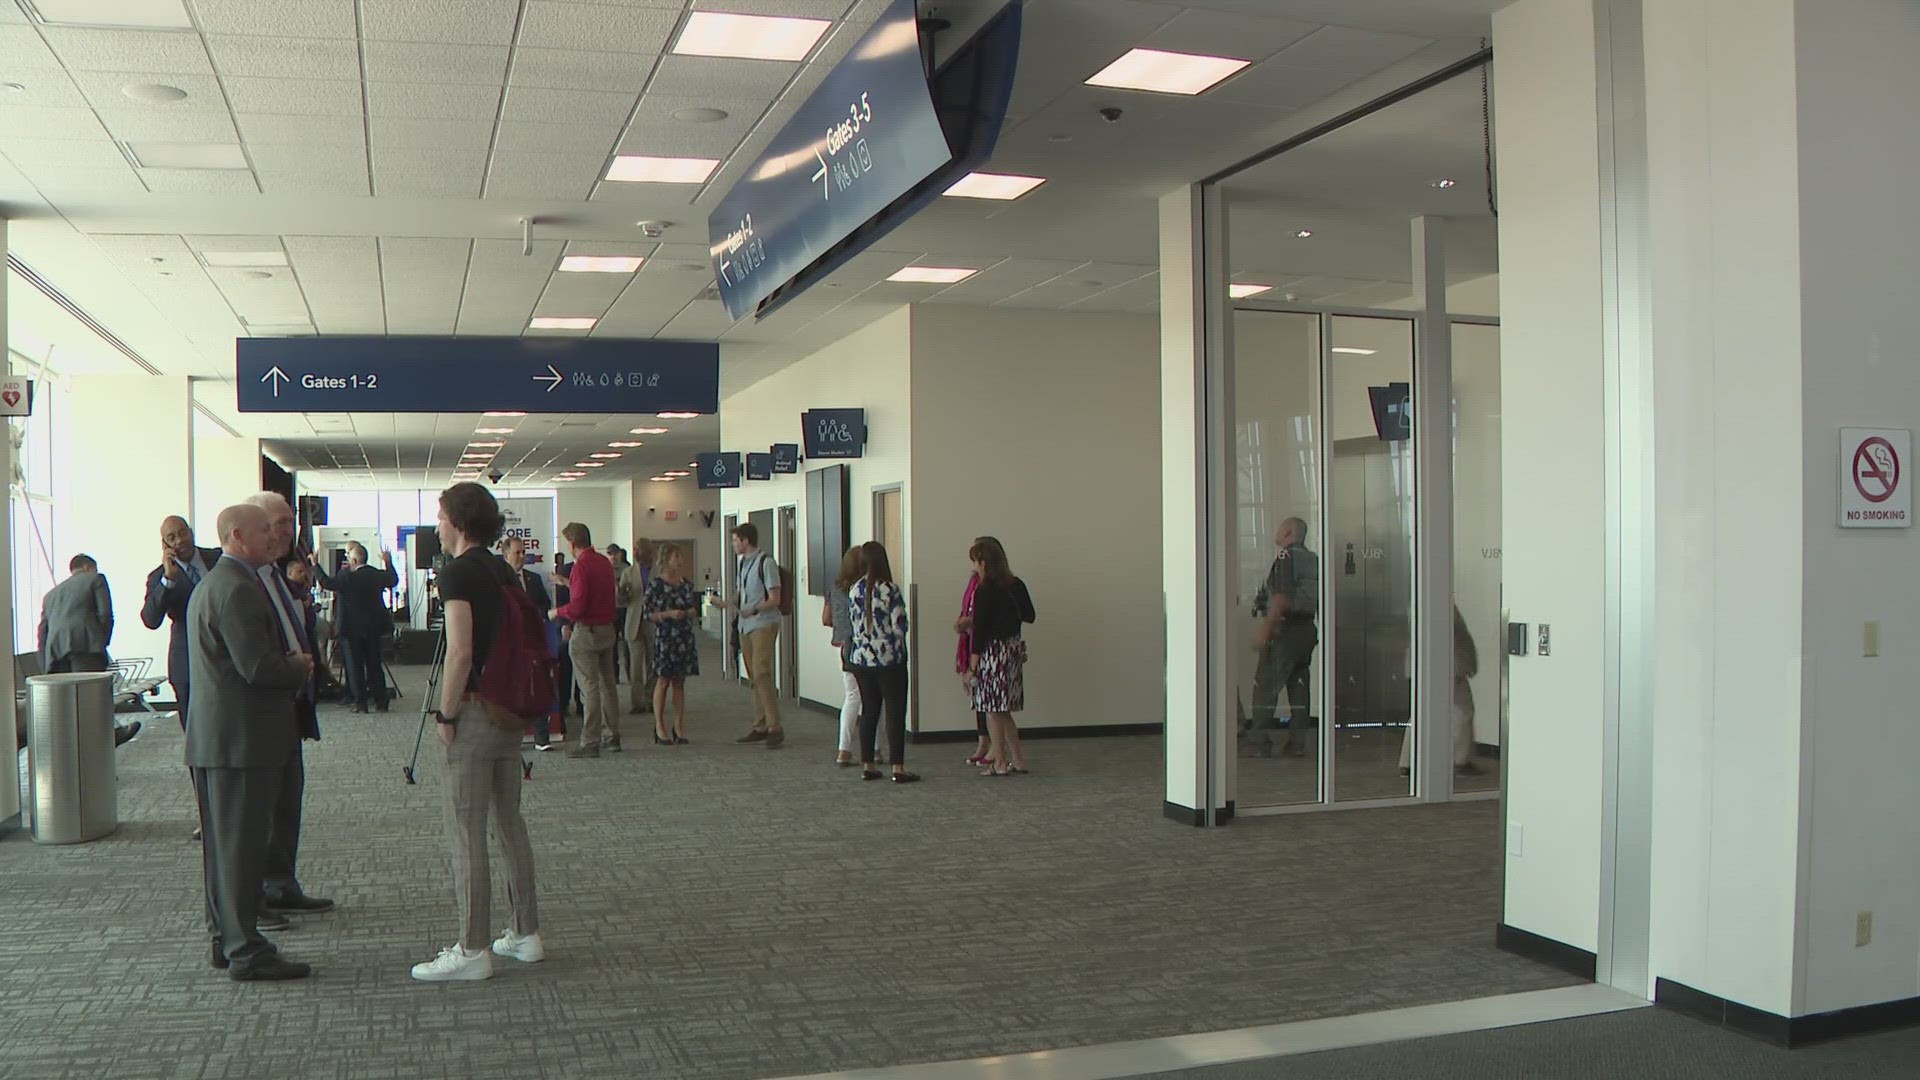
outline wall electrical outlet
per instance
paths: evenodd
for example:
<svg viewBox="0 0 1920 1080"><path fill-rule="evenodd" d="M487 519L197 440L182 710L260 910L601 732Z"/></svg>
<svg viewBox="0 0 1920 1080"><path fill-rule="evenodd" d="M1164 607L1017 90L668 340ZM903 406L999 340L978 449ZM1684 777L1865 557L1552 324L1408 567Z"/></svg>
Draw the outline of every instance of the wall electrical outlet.
<svg viewBox="0 0 1920 1080"><path fill-rule="evenodd" d="M1537 654L1541 656L1549 656L1551 652L1550 626L1542 622L1538 627L1538 637Z"/></svg>
<svg viewBox="0 0 1920 1080"><path fill-rule="evenodd" d="M1856 948L1869 946L1872 938L1873 922L1873 913L1869 911L1863 911L1858 913L1856 920Z"/></svg>

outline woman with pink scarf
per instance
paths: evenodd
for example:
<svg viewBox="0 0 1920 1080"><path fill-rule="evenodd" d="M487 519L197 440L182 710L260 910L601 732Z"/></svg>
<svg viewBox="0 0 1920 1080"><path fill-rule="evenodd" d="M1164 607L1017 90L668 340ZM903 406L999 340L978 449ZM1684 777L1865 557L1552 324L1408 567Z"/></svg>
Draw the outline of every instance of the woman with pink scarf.
<svg viewBox="0 0 1920 1080"><path fill-rule="evenodd" d="M980 584L980 575L976 572L971 574L963 595L961 611L955 623L958 642L956 669L971 700L972 692L968 681L972 658L971 628L975 601ZM966 759L969 765L987 764L991 750L991 741L985 712L975 711L979 742L975 754Z"/></svg>

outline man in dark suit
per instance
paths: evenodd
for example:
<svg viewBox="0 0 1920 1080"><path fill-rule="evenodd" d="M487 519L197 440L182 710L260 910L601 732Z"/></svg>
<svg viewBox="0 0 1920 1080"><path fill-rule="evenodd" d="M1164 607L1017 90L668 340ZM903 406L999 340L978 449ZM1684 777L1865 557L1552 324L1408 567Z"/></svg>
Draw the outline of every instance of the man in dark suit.
<svg viewBox="0 0 1920 1080"><path fill-rule="evenodd" d="M304 793L304 766L301 745L297 740L285 783L280 786L273 814L262 885L264 909L279 915L322 913L334 909L333 900L307 895L297 879L297 860ZM305 609L283 571L295 544L296 520L292 506L279 493L263 492L246 500L267 514L271 540L271 561L254 569L273 611L278 639L287 652L314 656L311 631ZM290 695L301 741L316 741L321 737L317 719L317 695L310 668L309 677Z"/></svg>
<svg viewBox="0 0 1920 1080"><path fill-rule="evenodd" d="M335 593L334 616L336 639L344 649L349 688L354 713L365 714L369 709L369 700L381 712L389 711L388 690L382 659L382 640L392 633L393 621L384 594L399 585L391 551L382 550L383 571L370 567L366 547L354 541L347 548L347 566L341 574L331 575L317 565L313 570L320 584Z"/></svg>
<svg viewBox="0 0 1920 1080"><path fill-rule="evenodd" d="M179 720L184 729L188 717L190 688L187 634L185 620L191 594L195 586L218 561L222 554L219 548L205 549L197 546L192 528L183 517L171 516L162 521L163 562L147 576L146 592L141 621L149 630L159 630L164 620L172 620L168 658L168 678L175 695Z"/></svg>
<svg viewBox="0 0 1920 1080"><path fill-rule="evenodd" d="M111 666L108 651L113 631L113 609L108 583L91 556L79 554L70 561L71 576L53 587L44 597L38 635L42 663L47 673L104 672Z"/></svg>
<svg viewBox="0 0 1920 1080"><path fill-rule="evenodd" d="M195 586L187 611L189 663L194 688L186 739L186 761L192 773L205 837L203 856L206 909L213 967L226 969L235 981L293 980L310 974L310 966L284 959L258 929L261 881L266 871L268 846L283 788L298 781L301 731L294 694L309 683L313 666L311 655L285 648L278 613L257 570L271 566L277 546L269 516L257 506L240 505L221 511L217 523L225 553Z"/></svg>

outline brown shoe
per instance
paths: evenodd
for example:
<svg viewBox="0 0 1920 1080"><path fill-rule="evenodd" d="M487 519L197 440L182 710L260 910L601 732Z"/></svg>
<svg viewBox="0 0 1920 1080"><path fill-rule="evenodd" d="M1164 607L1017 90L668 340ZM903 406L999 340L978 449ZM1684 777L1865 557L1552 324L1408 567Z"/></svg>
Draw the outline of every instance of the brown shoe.
<svg viewBox="0 0 1920 1080"><path fill-rule="evenodd" d="M580 744L567 751L568 759L596 758L600 757L600 747L592 745Z"/></svg>
<svg viewBox="0 0 1920 1080"><path fill-rule="evenodd" d="M777 728L766 733L764 741L767 748L771 749L781 747L784 743L784 731Z"/></svg>
<svg viewBox="0 0 1920 1080"><path fill-rule="evenodd" d="M769 733L766 729L757 727L752 729L744 736L735 741L739 744L749 744L763 742L769 740Z"/></svg>

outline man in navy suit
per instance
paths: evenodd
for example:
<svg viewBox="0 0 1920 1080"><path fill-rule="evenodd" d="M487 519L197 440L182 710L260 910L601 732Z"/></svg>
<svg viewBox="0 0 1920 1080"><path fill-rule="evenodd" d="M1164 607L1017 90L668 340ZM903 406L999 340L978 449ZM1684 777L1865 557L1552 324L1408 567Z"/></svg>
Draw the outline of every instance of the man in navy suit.
<svg viewBox="0 0 1920 1080"><path fill-rule="evenodd" d="M168 655L168 678L176 698L180 723L184 731L187 719L190 685L186 613L193 589L221 558L220 549L204 549L197 546L192 528L182 516L171 516L162 521L163 562L148 575L141 622L150 630L158 630L164 621L171 620L170 641Z"/></svg>

